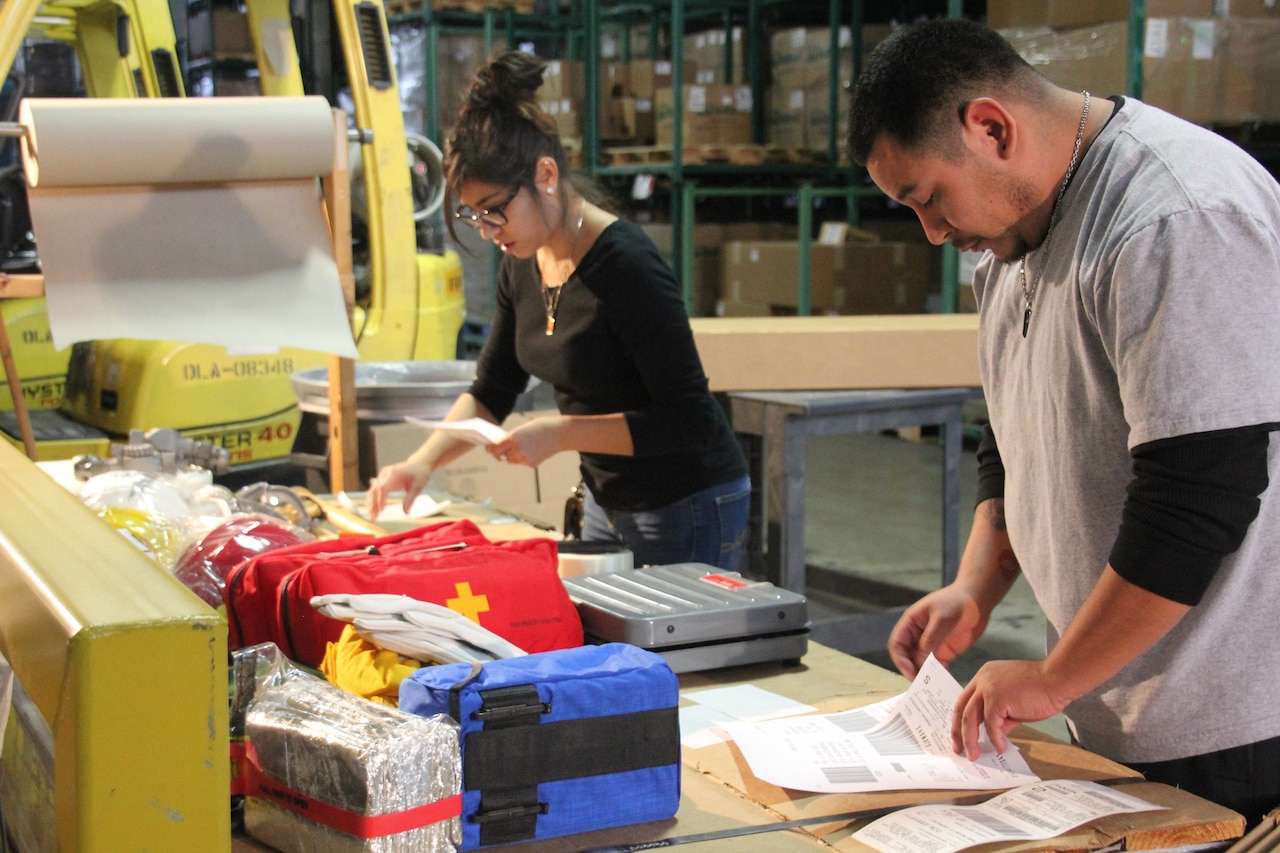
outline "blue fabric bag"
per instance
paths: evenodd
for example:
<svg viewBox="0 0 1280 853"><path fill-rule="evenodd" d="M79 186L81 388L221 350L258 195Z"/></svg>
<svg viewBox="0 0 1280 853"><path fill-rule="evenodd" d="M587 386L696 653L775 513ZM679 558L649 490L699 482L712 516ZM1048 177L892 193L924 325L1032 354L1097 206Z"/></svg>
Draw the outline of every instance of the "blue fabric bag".
<svg viewBox="0 0 1280 853"><path fill-rule="evenodd" d="M680 757L677 678L661 656L627 644L612 642L477 664L450 664L420 668L400 685L399 709L418 715L449 714L461 725L463 773L463 850L671 818L678 810L680 795Z"/></svg>

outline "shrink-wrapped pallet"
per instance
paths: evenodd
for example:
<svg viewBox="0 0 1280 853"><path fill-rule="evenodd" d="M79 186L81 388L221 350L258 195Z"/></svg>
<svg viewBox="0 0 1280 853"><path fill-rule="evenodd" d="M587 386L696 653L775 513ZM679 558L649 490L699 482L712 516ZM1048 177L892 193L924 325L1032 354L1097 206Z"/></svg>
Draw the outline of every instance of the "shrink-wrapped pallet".
<svg viewBox="0 0 1280 853"><path fill-rule="evenodd" d="M273 678L269 684L259 683L244 716L247 748L244 821L248 834L278 850L314 853L449 853L460 840L460 745L457 725L448 716L417 717L351 695L316 677Z"/></svg>

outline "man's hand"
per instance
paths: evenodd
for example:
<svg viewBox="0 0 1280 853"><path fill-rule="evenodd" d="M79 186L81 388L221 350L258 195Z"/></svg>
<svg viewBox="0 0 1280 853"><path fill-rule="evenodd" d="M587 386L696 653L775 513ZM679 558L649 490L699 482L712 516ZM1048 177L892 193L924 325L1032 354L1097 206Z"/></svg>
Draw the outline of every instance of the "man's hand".
<svg viewBox="0 0 1280 853"><path fill-rule="evenodd" d="M895 626L889 638L888 649L895 666L909 679L914 679L930 652L945 666L973 645L987 627L988 615L983 613L975 599L956 585L952 584L927 595L908 608Z"/></svg>
<svg viewBox="0 0 1280 853"><path fill-rule="evenodd" d="M1016 725L1044 720L1062 711L1075 697L1060 695L1046 677L1042 661L994 661L984 665L961 693L954 710L951 729L953 751L975 761L980 756L979 725L985 724L989 739L998 752L1003 753L1009 748L1008 734Z"/></svg>

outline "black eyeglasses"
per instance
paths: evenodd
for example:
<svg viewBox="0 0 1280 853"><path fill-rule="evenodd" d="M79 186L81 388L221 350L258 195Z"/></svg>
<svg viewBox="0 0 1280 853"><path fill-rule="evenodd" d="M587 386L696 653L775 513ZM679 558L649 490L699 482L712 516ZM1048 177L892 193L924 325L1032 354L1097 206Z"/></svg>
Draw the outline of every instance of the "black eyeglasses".
<svg viewBox="0 0 1280 853"><path fill-rule="evenodd" d="M465 205L459 206L455 211L455 218L460 220L475 228L479 228L482 224L491 228L499 228L506 225L508 221L504 211L520 192L521 187L516 185L506 199L499 204L490 208L477 211Z"/></svg>

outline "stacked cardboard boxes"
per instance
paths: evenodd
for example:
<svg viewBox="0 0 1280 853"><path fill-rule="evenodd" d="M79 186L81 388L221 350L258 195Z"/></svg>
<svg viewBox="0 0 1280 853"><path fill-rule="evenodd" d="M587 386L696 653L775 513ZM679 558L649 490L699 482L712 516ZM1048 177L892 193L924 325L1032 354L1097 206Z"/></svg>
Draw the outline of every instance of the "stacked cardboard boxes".
<svg viewBox="0 0 1280 853"><path fill-rule="evenodd" d="M1142 100L1200 124L1237 124L1280 120L1280 5L1263 0L1233 3L1226 0L1148 0L1143 38ZM997 0L988 4L988 23L998 28L1032 65L1061 86L1106 95L1127 92L1129 4L1123 0L1092 0L1080 3L1063 0Z"/></svg>
<svg viewBox="0 0 1280 853"><path fill-rule="evenodd" d="M881 241L863 232L858 240L834 245L811 243L809 289L810 305L812 314L902 314L923 312L930 296L940 291L941 257L938 248L921 242ZM723 316L765 316L795 314L799 305L799 243L793 240L726 241L722 251L723 281L718 313Z"/></svg>
<svg viewBox="0 0 1280 853"><path fill-rule="evenodd" d="M722 252L724 244L737 241L772 239L795 240L795 227L778 223L713 223L695 224L693 231L693 316L714 316L718 313L723 275ZM646 223L641 226L674 269L679 260L675 258L673 232L671 223Z"/></svg>
<svg viewBox="0 0 1280 853"><path fill-rule="evenodd" d="M853 75L851 31L846 27L835 30L828 28L793 28L777 32L770 39L771 82L767 97L766 136L771 144L788 147L826 149L830 140L835 139L839 158L843 158L848 117L849 95ZM891 31L887 25L868 25L863 32L864 50L870 50ZM836 111L832 113L833 79Z"/></svg>
<svg viewBox="0 0 1280 853"><path fill-rule="evenodd" d="M483 36L475 36L463 34L442 34L437 37L437 62L438 102L441 124L446 140L465 101L476 73L485 63L488 57ZM494 50L499 49L502 45L494 45Z"/></svg>
<svg viewBox="0 0 1280 853"><path fill-rule="evenodd" d="M582 137L582 119L579 106L585 97L584 67L582 61L564 60L552 60L547 63L542 85L537 92L538 104L554 121L561 140L571 145Z"/></svg>
<svg viewBox="0 0 1280 853"><path fill-rule="evenodd" d="M658 91L665 89L669 91L673 84L673 63L667 60L602 61L600 68L600 139L607 143L634 145L653 145L656 141L655 97ZM695 76L695 68L692 62L685 62L682 68L683 83L693 83Z"/></svg>
<svg viewBox="0 0 1280 853"><path fill-rule="evenodd" d="M734 27L728 30L722 29L686 34L682 43L684 58L692 64L694 73L683 82L699 85L741 83L746 82L746 70L745 55L746 37L742 27Z"/></svg>
<svg viewBox="0 0 1280 853"><path fill-rule="evenodd" d="M752 89L748 86L738 86L720 83L683 86L679 99L682 127L682 146L696 146L749 144L752 140ZM672 145L674 140L675 93L672 88L663 88L656 91L655 102L656 140L658 145Z"/></svg>

